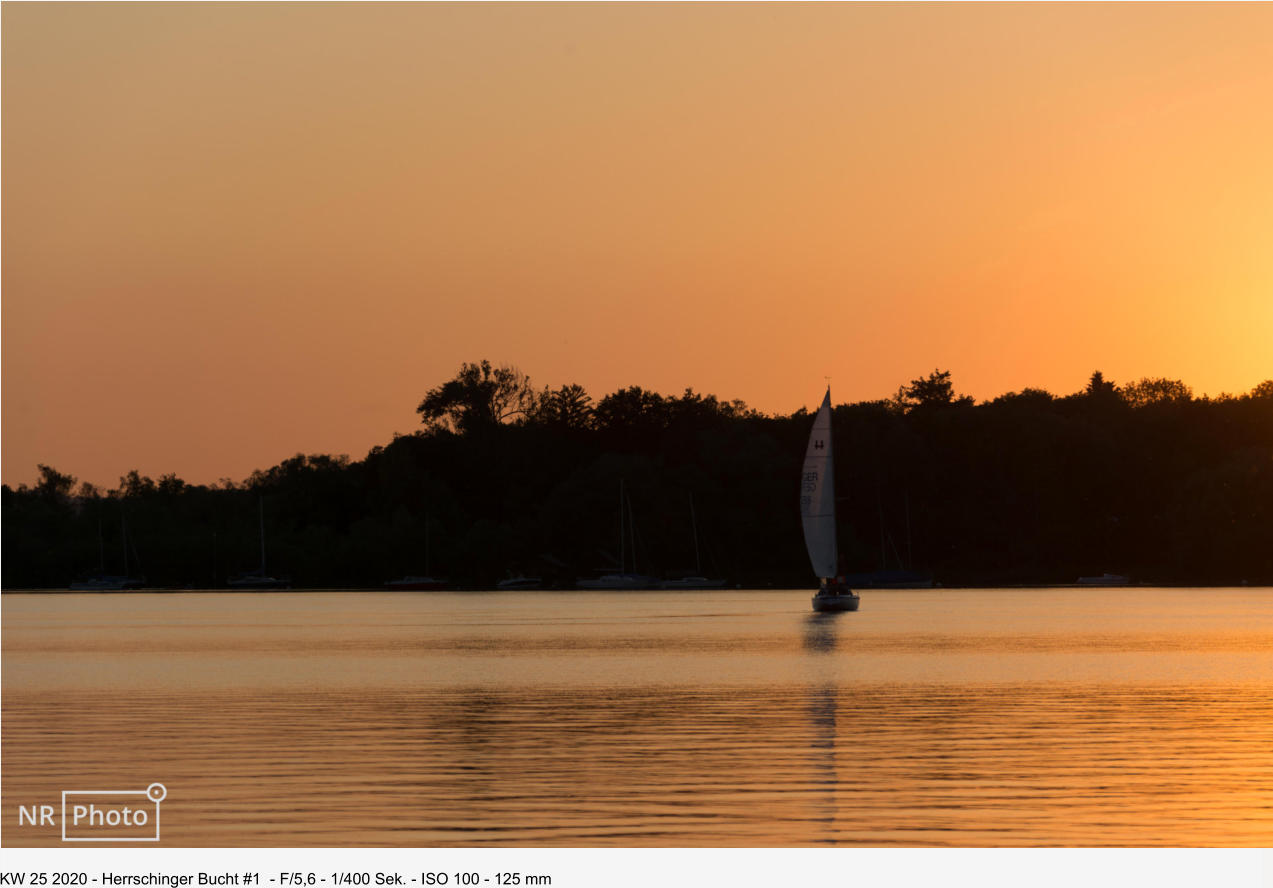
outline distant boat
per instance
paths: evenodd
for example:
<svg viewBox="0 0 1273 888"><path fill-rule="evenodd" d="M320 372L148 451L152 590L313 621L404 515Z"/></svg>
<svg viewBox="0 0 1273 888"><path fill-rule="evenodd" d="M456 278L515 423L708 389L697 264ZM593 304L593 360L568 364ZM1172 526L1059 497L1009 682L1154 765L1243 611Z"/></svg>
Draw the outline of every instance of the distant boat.
<svg viewBox="0 0 1273 888"><path fill-rule="evenodd" d="M502 590L518 590L537 589L541 588L543 581L541 577L529 577L522 575L507 578L497 583L497 589Z"/></svg>
<svg viewBox="0 0 1273 888"><path fill-rule="evenodd" d="M659 583L659 588L672 590L681 589L701 589L722 588L725 584L725 579L711 579L697 575L665 580ZM702 568L697 533L697 526L692 493L690 499L690 508L696 559L696 572L701 574Z"/></svg>
<svg viewBox="0 0 1273 888"><path fill-rule="evenodd" d="M384 584L386 589L402 591L414 591L441 590L447 588L448 584L446 580L438 579L428 576L409 576L389 581Z"/></svg>
<svg viewBox="0 0 1273 888"><path fill-rule="evenodd" d="M658 588L659 583L655 578L644 575L620 573L618 574L604 574L599 577L590 579L580 579L576 581L576 588L590 590L637 590Z"/></svg>
<svg viewBox="0 0 1273 888"><path fill-rule="evenodd" d="M386 589L398 591L433 591L447 589L449 584L447 580L431 577L430 560L430 518L426 513L424 539L425 547L425 575L408 575L394 580L388 581L383 585Z"/></svg>
<svg viewBox="0 0 1273 888"><path fill-rule="evenodd" d="M146 584L146 578L129 575L128 561L129 551L126 522L121 515L121 535L123 542L123 554L124 574L120 575L107 574L105 570L105 551L101 523L99 519L99 557L100 561L99 572L70 583L68 588L72 591L126 591L144 588Z"/></svg>
<svg viewBox="0 0 1273 888"><path fill-rule="evenodd" d="M828 388L812 427L802 471L800 505L806 546L815 575L820 578L820 588L811 600L814 611L857 611L860 599L837 574L838 560L834 473L830 392Z"/></svg>
<svg viewBox="0 0 1273 888"><path fill-rule="evenodd" d="M619 571L591 579L576 579L577 588L591 590L633 590L657 588L659 584L655 578L625 571L626 560L625 541L625 512L630 513L630 504L625 493L624 482L620 480L619 514L620 520L619 534L620 554ZM635 530L629 513L626 526L627 535L631 535L634 567L636 559L635 544Z"/></svg>
<svg viewBox="0 0 1273 888"><path fill-rule="evenodd" d="M1130 580L1127 576L1105 573L1099 576L1082 576L1077 579L1078 585L1113 586L1123 586L1130 585Z"/></svg>
<svg viewBox="0 0 1273 888"><path fill-rule="evenodd" d="M227 580L227 588L238 590L258 590L291 589L291 577L276 577L267 572L266 565L266 555L263 502L263 496L259 500L260 545L261 549L261 563L260 568L231 576Z"/></svg>
<svg viewBox="0 0 1273 888"><path fill-rule="evenodd" d="M126 576L98 574L70 583L69 587L70 591L124 591L142 589L145 585L145 579Z"/></svg>
<svg viewBox="0 0 1273 888"><path fill-rule="evenodd" d="M727 582L723 579L711 579L699 576L689 576L681 578L663 581L659 583L659 588L668 590L685 589L711 589L724 587Z"/></svg>
<svg viewBox="0 0 1273 888"><path fill-rule="evenodd" d="M227 588L234 589L249 590L291 589L291 577L275 577L261 570L244 572L227 578Z"/></svg>

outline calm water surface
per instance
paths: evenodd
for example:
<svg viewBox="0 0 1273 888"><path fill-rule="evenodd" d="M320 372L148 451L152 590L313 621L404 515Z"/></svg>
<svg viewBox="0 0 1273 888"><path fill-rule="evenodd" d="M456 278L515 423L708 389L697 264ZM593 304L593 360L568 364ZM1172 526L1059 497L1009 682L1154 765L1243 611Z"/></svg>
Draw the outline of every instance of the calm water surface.
<svg viewBox="0 0 1273 888"><path fill-rule="evenodd" d="M867 591L858 613L814 616L805 591L640 593L200 593L3 595L2 840L7 845L59 844L51 830L16 829L18 805L57 802L63 789L168 786L162 817L164 845L721 846L864 845L1273 845L1273 589L1080 589Z"/></svg>

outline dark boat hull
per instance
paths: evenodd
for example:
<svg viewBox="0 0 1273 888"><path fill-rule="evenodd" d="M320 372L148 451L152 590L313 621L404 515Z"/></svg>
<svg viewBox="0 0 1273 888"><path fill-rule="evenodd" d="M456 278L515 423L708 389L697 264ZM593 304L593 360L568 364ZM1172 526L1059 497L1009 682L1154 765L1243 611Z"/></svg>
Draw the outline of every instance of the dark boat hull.
<svg viewBox="0 0 1273 888"><path fill-rule="evenodd" d="M812 597L812 605L814 610L820 612L838 612L857 611L860 603L860 597L846 587L829 586L822 589Z"/></svg>
<svg viewBox="0 0 1273 888"><path fill-rule="evenodd" d="M256 574L234 576L227 580L226 589L233 590L259 591L264 590L288 590L292 587L290 578Z"/></svg>
<svg viewBox="0 0 1273 888"><path fill-rule="evenodd" d="M852 594L839 596L825 596L815 595L812 600L813 610L820 612L836 612L857 611L859 607L860 597Z"/></svg>

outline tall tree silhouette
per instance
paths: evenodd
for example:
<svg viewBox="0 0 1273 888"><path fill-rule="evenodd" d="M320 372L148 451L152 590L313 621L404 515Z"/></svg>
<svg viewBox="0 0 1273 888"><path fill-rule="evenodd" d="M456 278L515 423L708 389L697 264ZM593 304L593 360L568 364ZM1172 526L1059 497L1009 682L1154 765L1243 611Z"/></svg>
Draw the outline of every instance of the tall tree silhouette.
<svg viewBox="0 0 1273 888"><path fill-rule="evenodd" d="M1151 378L1147 377L1124 386L1122 391L1125 398L1134 408L1163 403L1183 403L1191 400L1192 392L1189 386L1182 381L1163 378Z"/></svg>
<svg viewBox="0 0 1273 888"><path fill-rule="evenodd" d="M972 406L973 400L968 396L959 397L955 395L950 370L943 371L935 369L928 377L912 380L911 384L901 390L901 399L906 409L928 409L953 405Z"/></svg>
<svg viewBox="0 0 1273 888"><path fill-rule="evenodd" d="M576 384L570 384L553 391L546 387L538 399L531 417L536 422L560 428L583 429L590 426L594 411L591 398L583 387Z"/></svg>
<svg viewBox="0 0 1273 888"><path fill-rule="evenodd" d="M488 359L476 364L465 363L453 379L429 391L416 410L425 425L431 428L445 428L464 434L526 416L536 405L537 397L528 377L517 368L505 365L494 369Z"/></svg>

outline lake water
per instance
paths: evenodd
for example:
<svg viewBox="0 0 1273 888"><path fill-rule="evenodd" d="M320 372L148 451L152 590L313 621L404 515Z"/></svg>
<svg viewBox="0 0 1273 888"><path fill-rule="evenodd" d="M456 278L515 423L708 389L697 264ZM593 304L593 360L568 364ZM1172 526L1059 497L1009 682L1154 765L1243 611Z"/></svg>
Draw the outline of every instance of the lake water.
<svg viewBox="0 0 1273 888"><path fill-rule="evenodd" d="M371 846L1273 845L1273 589L1067 589L866 591L859 613L814 616L807 591L424 593L382 592L11 594L3 595L3 844L59 845L57 830L18 826L18 806L58 802L62 790L168 787L162 810L164 846Z"/></svg>

